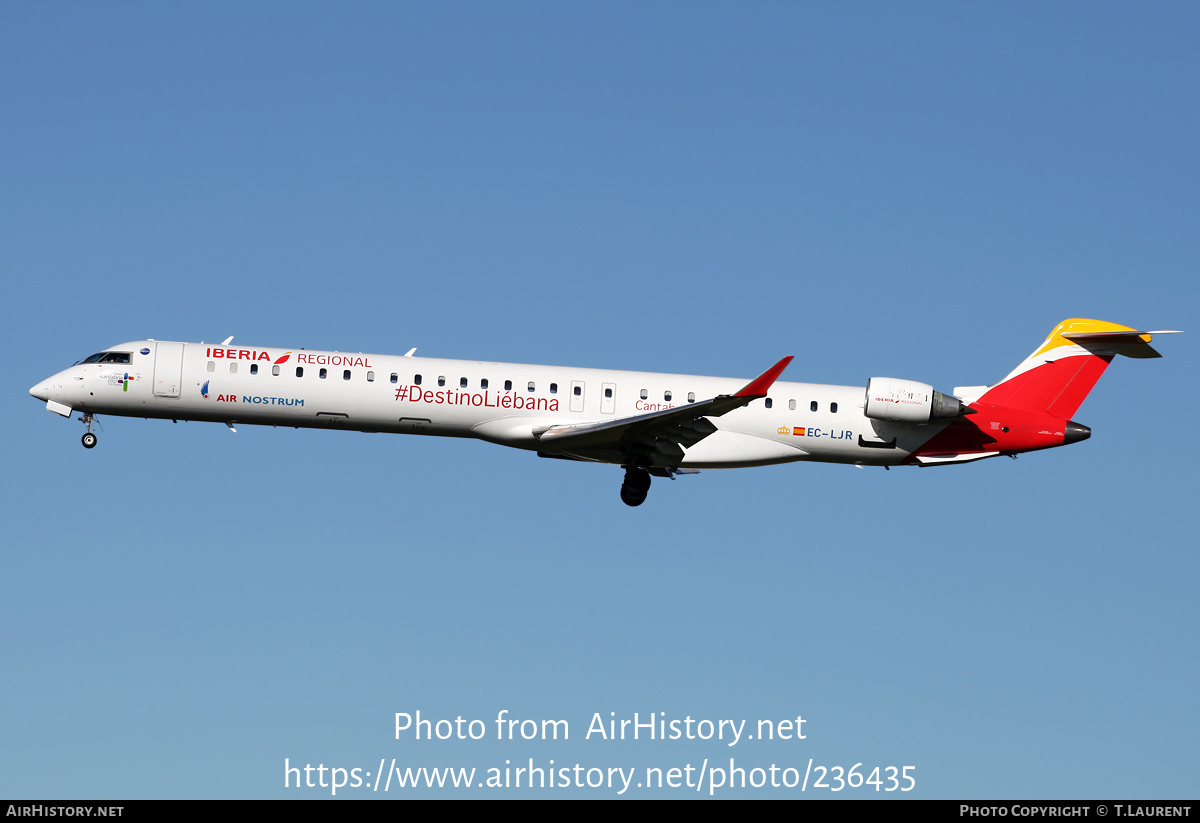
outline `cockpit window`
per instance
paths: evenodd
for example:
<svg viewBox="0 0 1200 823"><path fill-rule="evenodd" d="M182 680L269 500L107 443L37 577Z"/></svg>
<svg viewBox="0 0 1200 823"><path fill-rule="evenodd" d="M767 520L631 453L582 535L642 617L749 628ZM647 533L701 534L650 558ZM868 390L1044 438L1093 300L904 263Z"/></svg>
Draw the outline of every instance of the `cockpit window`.
<svg viewBox="0 0 1200 823"><path fill-rule="evenodd" d="M131 364L131 353L127 352L100 352L89 357L82 361L83 364L99 363L106 364Z"/></svg>

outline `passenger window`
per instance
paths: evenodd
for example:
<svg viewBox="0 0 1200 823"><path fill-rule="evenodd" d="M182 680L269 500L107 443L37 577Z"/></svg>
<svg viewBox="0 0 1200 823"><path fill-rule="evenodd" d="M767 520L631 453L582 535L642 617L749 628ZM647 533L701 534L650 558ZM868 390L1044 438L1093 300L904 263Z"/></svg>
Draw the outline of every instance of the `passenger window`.
<svg viewBox="0 0 1200 823"><path fill-rule="evenodd" d="M693 392L689 392L688 395L688 399L687 397L689 403L694 403L695 401L695 393Z"/></svg>
<svg viewBox="0 0 1200 823"><path fill-rule="evenodd" d="M236 361L229 364L229 372L232 374L236 374L238 370L238 364Z"/></svg>
<svg viewBox="0 0 1200 823"><path fill-rule="evenodd" d="M422 375L418 374L414 374L414 384L418 386L422 384Z"/></svg>
<svg viewBox="0 0 1200 823"><path fill-rule="evenodd" d="M367 371L367 382L374 382L375 376L374 371Z"/></svg>
<svg viewBox="0 0 1200 823"><path fill-rule="evenodd" d="M644 388L640 390L640 399L645 400L648 398L648 391Z"/></svg>
<svg viewBox="0 0 1200 823"><path fill-rule="evenodd" d="M321 368L319 372L319 378L322 379L326 379L327 375L327 369L325 368Z"/></svg>
<svg viewBox="0 0 1200 823"><path fill-rule="evenodd" d="M208 361L207 367L207 371L211 373L215 371L215 361Z"/></svg>
<svg viewBox="0 0 1200 823"><path fill-rule="evenodd" d="M351 371L349 370L344 370L343 375L343 379L348 382L351 378Z"/></svg>
<svg viewBox="0 0 1200 823"><path fill-rule="evenodd" d="M512 380L506 380L504 384L504 391L512 391Z"/></svg>
<svg viewBox="0 0 1200 823"><path fill-rule="evenodd" d="M765 399L765 407L768 409L772 408L773 404L772 398L769 397Z"/></svg>
<svg viewBox="0 0 1200 823"><path fill-rule="evenodd" d="M604 392L606 399L611 399L613 395L612 388L605 388Z"/></svg>
<svg viewBox="0 0 1200 823"><path fill-rule="evenodd" d="M551 383L550 386L550 393L552 394L556 394L557 392L557 383Z"/></svg>
<svg viewBox="0 0 1200 823"><path fill-rule="evenodd" d="M393 385L394 384L398 383L398 374L396 373L391 373L390 377L390 381Z"/></svg>
<svg viewBox="0 0 1200 823"><path fill-rule="evenodd" d="M815 413L818 409L818 404L815 400L810 403L810 411Z"/></svg>
<svg viewBox="0 0 1200 823"><path fill-rule="evenodd" d="M460 377L460 388L464 389L468 387L468 379L465 377Z"/></svg>
<svg viewBox="0 0 1200 823"><path fill-rule="evenodd" d="M670 402L672 398L672 392L668 390L664 392L664 400L668 402Z"/></svg>
<svg viewBox="0 0 1200 823"><path fill-rule="evenodd" d="M489 381L486 377L480 380L480 388L486 390L489 386Z"/></svg>
<svg viewBox="0 0 1200 823"><path fill-rule="evenodd" d="M258 363L252 363L250 369L251 375L257 375L258 371Z"/></svg>
<svg viewBox="0 0 1200 823"><path fill-rule="evenodd" d="M437 382L439 387L445 387L445 375L439 375Z"/></svg>
<svg viewBox="0 0 1200 823"><path fill-rule="evenodd" d="M793 412L796 408L796 401L795 399L791 399L790 401L789 399L789 410L793 410Z"/></svg>
<svg viewBox="0 0 1200 823"><path fill-rule="evenodd" d="M528 391L532 393L533 392L535 391L535 385L534 381L530 381L528 384Z"/></svg>
<svg viewBox="0 0 1200 823"><path fill-rule="evenodd" d="M582 387L578 386L573 386L573 392L574 396L582 396Z"/></svg>
<svg viewBox="0 0 1200 823"><path fill-rule="evenodd" d="M834 402L830 404L830 411L833 413L837 413L838 409L838 403Z"/></svg>
<svg viewBox="0 0 1200 823"><path fill-rule="evenodd" d="M281 369L279 365L272 365L272 376L279 376L281 373Z"/></svg>
<svg viewBox="0 0 1200 823"><path fill-rule="evenodd" d="M295 372L297 378L303 377L304 371L303 367L297 366Z"/></svg>

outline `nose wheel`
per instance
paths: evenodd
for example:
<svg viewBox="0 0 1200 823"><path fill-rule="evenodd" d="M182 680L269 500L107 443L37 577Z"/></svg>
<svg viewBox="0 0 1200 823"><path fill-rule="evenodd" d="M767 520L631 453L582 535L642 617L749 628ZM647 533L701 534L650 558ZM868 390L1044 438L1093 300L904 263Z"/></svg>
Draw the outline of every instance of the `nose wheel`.
<svg viewBox="0 0 1200 823"><path fill-rule="evenodd" d="M94 417L91 413L86 413L79 419L87 426L87 431L82 437L82 443L85 448L90 449L95 447L98 440L97 436L93 433L92 429L94 421Z"/></svg>

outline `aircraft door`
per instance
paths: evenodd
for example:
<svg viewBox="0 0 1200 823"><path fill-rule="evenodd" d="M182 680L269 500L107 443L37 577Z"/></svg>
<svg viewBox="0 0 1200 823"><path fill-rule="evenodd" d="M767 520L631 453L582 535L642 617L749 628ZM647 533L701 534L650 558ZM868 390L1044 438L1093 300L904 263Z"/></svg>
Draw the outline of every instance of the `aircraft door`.
<svg viewBox="0 0 1200 823"><path fill-rule="evenodd" d="M601 414L613 414L615 410L615 401L616 387L614 383L602 383Z"/></svg>
<svg viewBox="0 0 1200 823"><path fill-rule="evenodd" d="M154 395L167 398L176 398L180 396L184 348L185 343L169 342L157 342L156 347L153 382Z"/></svg>
<svg viewBox="0 0 1200 823"><path fill-rule="evenodd" d="M572 381L571 386L570 404L569 407L571 412L583 412L584 408L585 392L584 394L585 383L582 381Z"/></svg>

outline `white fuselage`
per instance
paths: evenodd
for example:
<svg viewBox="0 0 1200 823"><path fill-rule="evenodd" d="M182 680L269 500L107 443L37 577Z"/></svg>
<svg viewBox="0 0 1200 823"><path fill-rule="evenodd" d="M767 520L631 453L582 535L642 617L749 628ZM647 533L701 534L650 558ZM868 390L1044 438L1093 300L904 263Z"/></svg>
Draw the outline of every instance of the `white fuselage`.
<svg viewBox="0 0 1200 823"><path fill-rule="evenodd" d="M117 362L83 362L57 374L30 390L56 411L245 424L472 437L514 447L541 451L537 434L548 427L637 416L737 392L746 380L725 378L504 363L144 340L113 347L99 354ZM896 465L943 427L941 423L918 425L884 422L863 416L864 388L776 382L765 397L713 420L718 430L687 449L682 468L743 467L804 460L870 465Z"/></svg>

